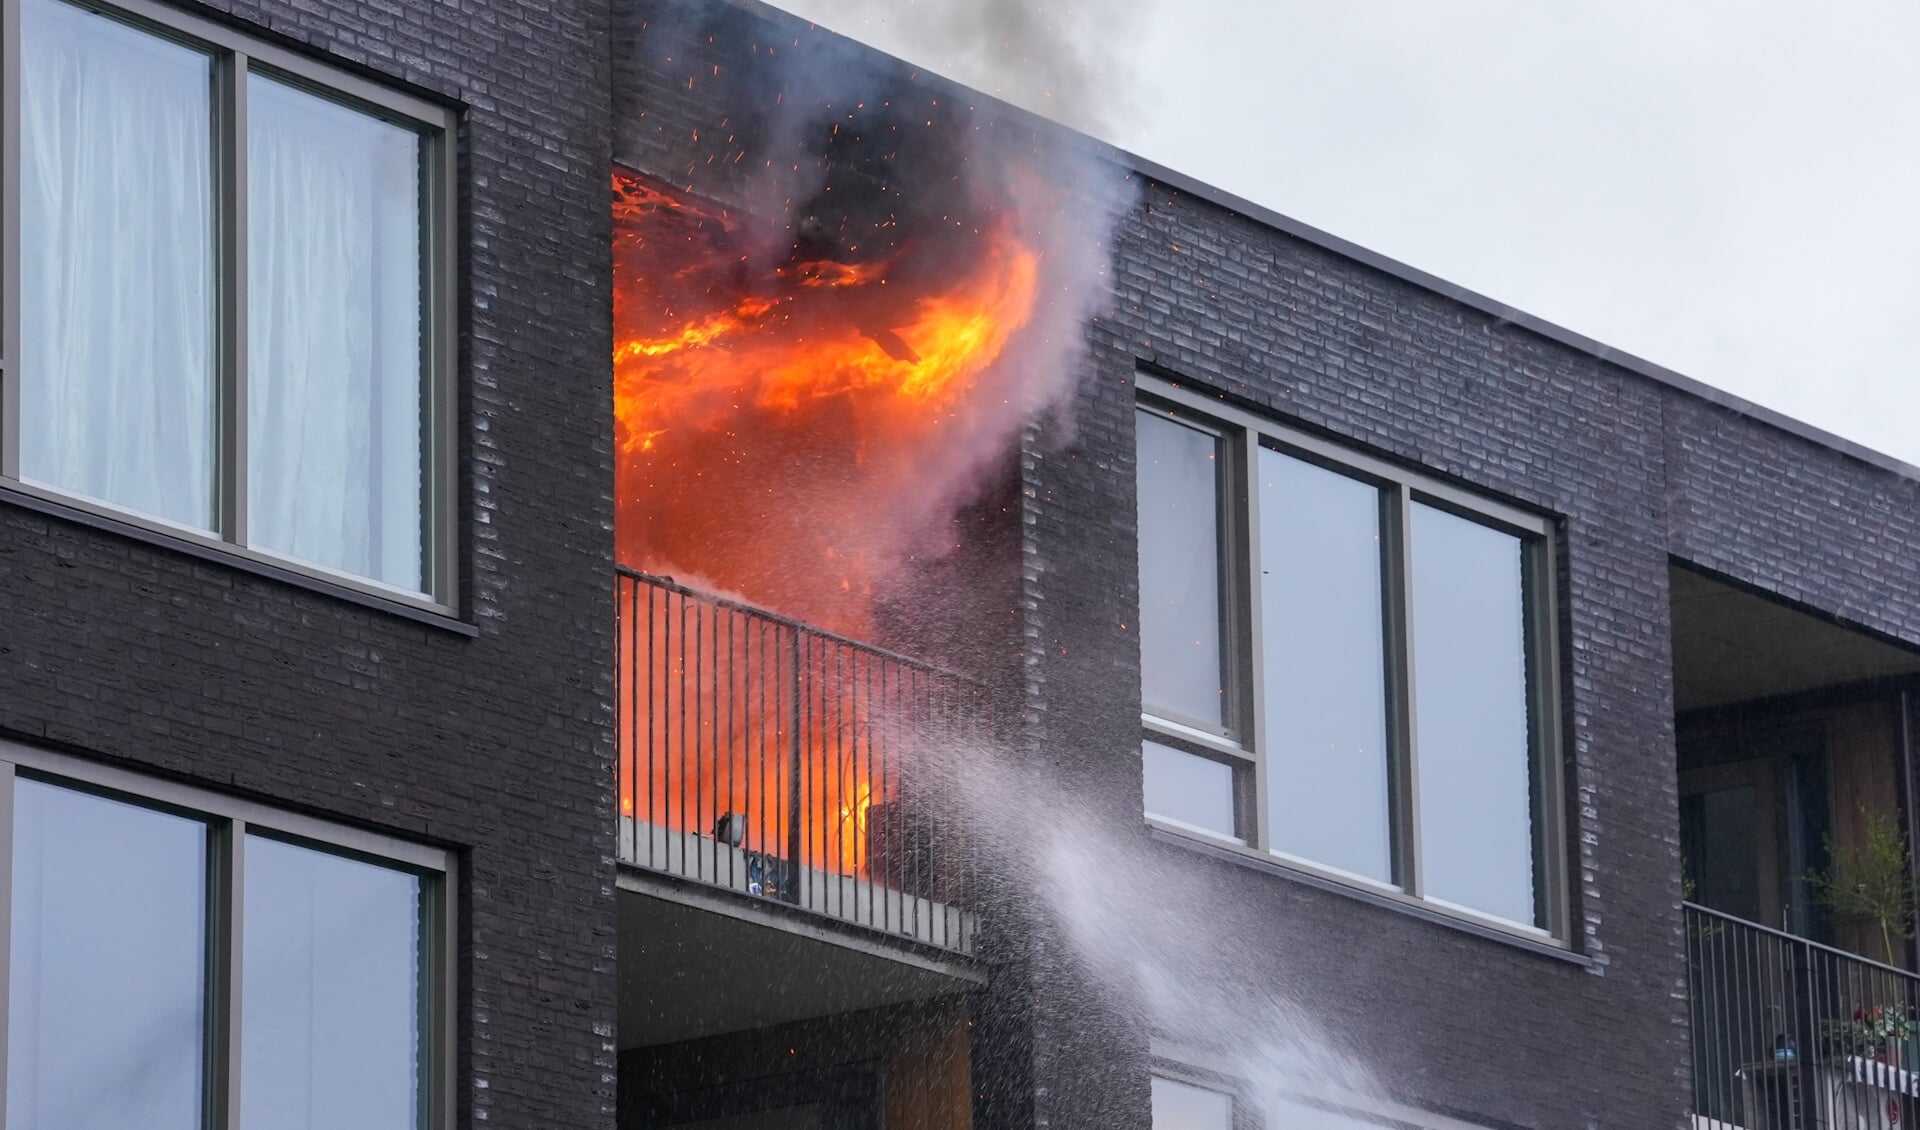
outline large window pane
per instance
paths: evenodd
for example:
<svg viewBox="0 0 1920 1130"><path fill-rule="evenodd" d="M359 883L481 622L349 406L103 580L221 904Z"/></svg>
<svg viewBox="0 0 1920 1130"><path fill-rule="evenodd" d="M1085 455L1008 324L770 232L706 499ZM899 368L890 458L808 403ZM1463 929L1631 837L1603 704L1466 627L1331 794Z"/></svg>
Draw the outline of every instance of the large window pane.
<svg viewBox="0 0 1920 1130"><path fill-rule="evenodd" d="M422 980L420 879L411 874L258 837L247 838L244 909L242 1124L250 1130L360 1130L365 1127L401 1128L417 1126L420 1102Z"/></svg>
<svg viewBox="0 0 1920 1130"><path fill-rule="evenodd" d="M1217 726L1224 722L1219 504L1219 438L1147 411L1137 414L1142 679L1144 705Z"/></svg>
<svg viewBox="0 0 1920 1130"><path fill-rule="evenodd" d="M1411 512L1412 604L1422 864L1425 890L1432 897L1519 923L1535 923L1535 867L1521 543L1518 538L1428 506L1415 504Z"/></svg>
<svg viewBox="0 0 1920 1130"><path fill-rule="evenodd" d="M249 80L249 540L262 548L413 591L422 589L423 408L420 135L279 82L255 76Z"/></svg>
<svg viewBox="0 0 1920 1130"><path fill-rule="evenodd" d="M1382 881L1392 881L1379 493L1376 487L1265 448L1259 452L1262 625L1270 826L1274 849Z"/></svg>
<svg viewBox="0 0 1920 1130"><path fill-rule="evenodd" d="M7 1092L8 1126L71 1130L199 1130L202 1117L206 944L206 828L194 821L21 778L16 782Z"/></svg>
<svg viewBox="0 0 1920 1130"><path fill-rule="evenodd" d="M1143 742L1145 808L1148 814L1228 837L1235 836L1232 766L1152 741Z"/></svg>
<svg viewBox="0 0 1920 1130"><path fill-rule="evenodd" d="M1152 1081L1152 1130L1234 1130L1233 1101L1227 1094L1172 1080L1155 1077Z"/></svg>
<svg viewBox="0 0 1920 1130"><path fill-rule="evenodd" d="M203 530L213 526L214 441L210 60L208 56L56 0L22 0L21 101L20 470L24 478Z"/></svg>

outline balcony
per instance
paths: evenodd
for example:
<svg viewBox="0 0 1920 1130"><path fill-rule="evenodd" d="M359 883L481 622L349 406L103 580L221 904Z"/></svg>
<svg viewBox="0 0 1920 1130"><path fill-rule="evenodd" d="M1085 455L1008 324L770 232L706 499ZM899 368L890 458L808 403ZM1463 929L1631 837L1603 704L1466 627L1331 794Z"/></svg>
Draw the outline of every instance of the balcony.
<svg viewBox="0 0 1920 1130"><path fill-rule="evenodd" d="M616 576L619 629L619 862L629 867L959 955L974 953L976 866L953 776L966 751L982 748L990 722L986 689L963 676L769 612L623 567Z"/></svg>
<svg viewBox="0 0 1920 1130"><path fill-rule="evenodd" d="M1920 979L1908 972L1689 903L1685 909L1691 1017L1695 1125L1703 1130L1891 1130L1912 1124L1920 1087L1912 1018L1920 1014Z"/></svg>
<svg viewBox="0 0 1920 1130"><path fill-rule="evenodd" d="M1920 704L1920 654L1724 578L1677 566L1671 571L1677 788L1688 966L1695 1126L1712 1130L1889 1130L1912 1123L1920 1090L1912 1025L1920 1014L1920 984L1909 934L1916 877L1913 865L1916 704Z"/></svg>

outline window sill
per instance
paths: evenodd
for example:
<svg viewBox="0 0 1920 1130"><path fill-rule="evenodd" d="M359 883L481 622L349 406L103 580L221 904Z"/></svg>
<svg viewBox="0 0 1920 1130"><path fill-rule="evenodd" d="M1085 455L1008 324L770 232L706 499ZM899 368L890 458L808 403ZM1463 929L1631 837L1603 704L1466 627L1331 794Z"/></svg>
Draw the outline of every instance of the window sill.
<svg viewBox="0 0 1920 1130"><path fill-rule="evenodd" d="M478 627L439 607L406 601L301 568L297 563L276 561L238 547L143 523L136 516L87 505L84 501L55 497L9 481L0 485L0 501L24 509L235 569L459 635L478 637Z"/></svg>
<svg viewBox="0 0 1920 1130"><path fill-rule="evenodd" d="M1413 917L1420 920L1585 968L1593 968L1592 960L1557 941L1512 930L1474 916L1383 889L1377 889L1309 871L1281 859L1225 840L1184 831L1150 818L1147 831L1152 839L1200 854Z"/></svg>

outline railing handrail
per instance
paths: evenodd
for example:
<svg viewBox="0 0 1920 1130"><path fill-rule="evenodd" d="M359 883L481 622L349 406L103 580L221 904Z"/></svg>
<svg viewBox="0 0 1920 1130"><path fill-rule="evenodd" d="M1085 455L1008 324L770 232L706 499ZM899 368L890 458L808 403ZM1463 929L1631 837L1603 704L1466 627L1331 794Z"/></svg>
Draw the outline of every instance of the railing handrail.
<svg viewBox="0 0 1920 1130"><path fill-rule="evenodd" d="M689 586L670 577L652 574L616 563L616 575L736 612L765 620L807 636L821 639L868 654L876 658L913 667L925 673L965 683L983 691L987 687L983 680L901 653L858 640L756 605Z"/></svg>
<svg viewBox="0 0 1920 1130"><path fill-rule="evenodd" d="M1854 964L1863 965L1913 981L1920 981L1920 974L1846 950L1812 940L1796 934L1685 900L1682 905L1686 910L1768 935L1785 942L1827 954Z"/></svg>

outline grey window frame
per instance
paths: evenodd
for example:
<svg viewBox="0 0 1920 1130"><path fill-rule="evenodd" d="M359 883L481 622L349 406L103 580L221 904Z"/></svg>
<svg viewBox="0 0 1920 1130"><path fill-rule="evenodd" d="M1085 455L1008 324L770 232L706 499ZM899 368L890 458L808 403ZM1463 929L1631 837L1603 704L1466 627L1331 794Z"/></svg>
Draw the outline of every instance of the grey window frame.
<svg viewBox="0 0 1920 1130"><path fill-rule="evenodd" d="M452 109L396 90L151 0L60 0L154 35L209 53L213 62L213 150L215 386L216 411L215 530L198 531L20 479L20 404L19 371L21 264L21 0L0 0L0 493L24 497L172 541L340 587L362 596L441 616L458 615L456 397L456 205L457 117ZM421 145L422 489L422 591L418 592L252 547L247 534L247 96L247 74L253 71L420 134Z"/></svg>
<svg viewBox="0 0 1920 1130"><path fill-rule="evenodd" d="M1247 1099L1245 1082L1229 1073L1200 1066L1192 1061L1208 1058L1194 1055L1191 1050L1182 1049L1181 1054L1190 1058L1171 1058L1162 1048L1162 1042L1156 1038L1152 1043L1149 1076L1150 1083L1155 1079L1181 1084L1225 1096L1230 1101L1230 1122L1233 1130L1262 1130L1257 1111Z"/></svg>
<svg viewBox="0 0 1920 1130"><path fill-rule="evenodd" d="M231 1130L240 1111L243 926L241 911L247 836L265 836L344 857L402 870L419 876L423 890L420 1125L427 1130L453 1130L455 1123L455 982L457 954L457 862L451 852L274 808L0 739L0 1130L6 1130L12 915L12 858L15 780L23 776L67 789L91 793L201 821L209 830L207 1032L205 1125L211 1130Z"/></svg>
<svg viewBox="0 0 1920 1130"><path fill-rule="evenodd" d="M1222 553L1226 617L1221 638L1233 640L1226 685L1234 723L1223 736L1141 707L1142 737L1235 766L1236 838L1223 838L1148 816L1148 824L1170 835L1202 838L1210 845L1309 876L1560 949L1571 949L1558 609L1558 533L1556 520L1472 492L1225 403L1217 396L1141 370L1136 373L1136 403L1143 409L1222 435L1231 484L1222 488ZM1257 453L1262 446L1376 486L1380 491L1384 637L1393 883L1384 883L1274 850L1265 798L1269 789L1264 698L1262 618L1260 587L1260 490ZM1419 754L1413 724L1418 694L1413 667L1410 548L1405 535L1413 503L1420 502L1514 536L1523 546L1523 620L1527 631L1528 706L1536 923L1520 923L1424 896L1420 870L1418 792Z"/></svg>

